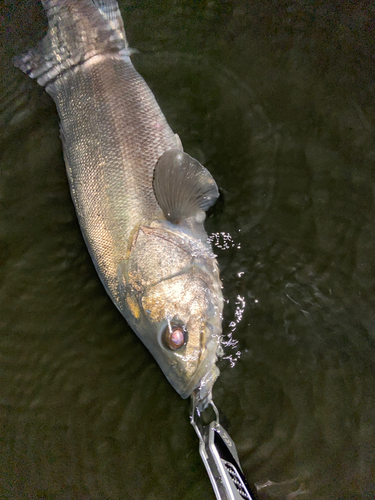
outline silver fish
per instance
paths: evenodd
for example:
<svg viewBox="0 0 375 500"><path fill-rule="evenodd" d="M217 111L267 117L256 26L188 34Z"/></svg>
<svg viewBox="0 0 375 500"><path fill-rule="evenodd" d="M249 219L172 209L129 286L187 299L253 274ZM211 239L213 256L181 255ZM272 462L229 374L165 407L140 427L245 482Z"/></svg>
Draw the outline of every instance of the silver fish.
<svg viewBox="0 0 375 500"><path fill-rule="evenodd" d="M116 0L43 0L43 4L48 18L48 33L38 46L14 61L17 66L44 87L54 100L59 114L64 156L72 197L85 241L104 287L129 324L153 355L171 384L184 399L195 390L203 408L210 401L212 386L219 373L216 363L220 348L221 326L223 302L217 261L208 242L204 227L205 212L215 201L219 194L216 184L209 172L196 160L184 153L180 139L170 128L152 92L132 64L121 16Z"/></svg>

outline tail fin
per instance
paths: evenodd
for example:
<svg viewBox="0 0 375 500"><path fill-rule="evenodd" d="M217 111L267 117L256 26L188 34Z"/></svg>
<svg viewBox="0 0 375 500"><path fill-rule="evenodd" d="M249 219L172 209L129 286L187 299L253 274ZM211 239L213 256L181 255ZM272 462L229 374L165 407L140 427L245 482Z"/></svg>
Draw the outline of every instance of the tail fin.
<svg viewBox="0 0 375 500"><path fill-rule="evenodd" d="M31 77L36 79L41 86L46 86L64 72L80 64L94 56L107 52L119 52L129 55L124 29L116 0L42 0L48 19L48 30L47 34L37 47L32 49L27 53L14 59L14 64Z"/></svg>
<svg viewBox="0 0 375 500"><path fill-rule="evenodd" d="M118 34L118 35L124 39L127 48L127 44L126 37L122 17L116 0L92 0L98 8L105 19L109 22L111 26Z"/></svg>

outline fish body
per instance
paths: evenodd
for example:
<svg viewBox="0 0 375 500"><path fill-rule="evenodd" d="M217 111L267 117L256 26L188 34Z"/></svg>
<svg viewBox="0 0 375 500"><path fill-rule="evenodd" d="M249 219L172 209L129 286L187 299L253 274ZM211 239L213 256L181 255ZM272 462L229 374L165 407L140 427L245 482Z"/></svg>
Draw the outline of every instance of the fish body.
<svg viewBox="0 0 375 500"><path fill-rule="evenodd" d="M44 0L43 4L48 18L49 30L39 46L15 60L15 64L45 87L55 102L59 116L64 157L73 201L85 241L97 271L109 295L135 332L151 352L172 385L184 399L198 388L204 406L209 401L212 386L219 373L216 364L220 343L222 310L223 304L218 266L203 226L204 212L217 199L218 191L215 182L205 168L184 152L179 138L170 128L152 92L132 64L120 13L114 0Z"/></svg>

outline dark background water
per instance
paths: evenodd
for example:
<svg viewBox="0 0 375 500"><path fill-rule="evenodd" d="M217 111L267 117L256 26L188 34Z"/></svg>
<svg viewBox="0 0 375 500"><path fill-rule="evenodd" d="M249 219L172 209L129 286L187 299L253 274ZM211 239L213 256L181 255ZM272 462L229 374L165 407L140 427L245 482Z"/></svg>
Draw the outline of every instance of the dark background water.
<svg viewBox="0 0 375 500"><path fill-rule="evenodd" d="M228 345L213 395L239 451L246 476L260 485L268 480L282 483L262 489L266 498L326 500L373 499L375 495L375 407L374 172L375 8L372 2L331 1L131 1L120 2L130 44L141 52L132 59L153 90L171 126L180 136L187 151L205 163L217 181L223 195L206 223L219 258L226 300L225 323ZM38 42L45 30L45 18L38 2L5 2L1 8L0 128L0 498L81 499L212 500L214 496L199 456L197 439L189 423L189 405L173 391L155 363L106 296L84 246L68 190L54 105L42 89L12 66L10 58Z"/></svg>

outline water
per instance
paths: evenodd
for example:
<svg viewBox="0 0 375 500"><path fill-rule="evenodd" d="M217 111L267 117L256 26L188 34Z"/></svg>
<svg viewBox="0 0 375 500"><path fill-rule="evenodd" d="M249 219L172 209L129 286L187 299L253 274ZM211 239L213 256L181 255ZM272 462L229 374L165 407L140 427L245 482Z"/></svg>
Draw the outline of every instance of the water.
<svg viewBox="0 0 375 500"><path fill-rule="evenodd" d="M133 61L153 89L170 124L180 136L187 151L206 164L217 181L223 195L206 222L219 258L227 305L225 311L226 359L220 362L222 371L213 395L238 449L246 476L256 483L278 482L261 490L267 499L345 500L372 499L375 495L374 244L374 57L375 45L371 31L375 10L363 2L192 1L133 1L120 2L130 43L140 50ZM171 388L150 355L132 333L103 290L84 246L71 201L62 157L57 118L51 99L12 66L9 58L39 41L46 26L42 10L36 2L6 2L1 9L0 217L0 494L1 498L179 500L214 500L200 457L196 437L188 421L188 405Z"/></svg>

